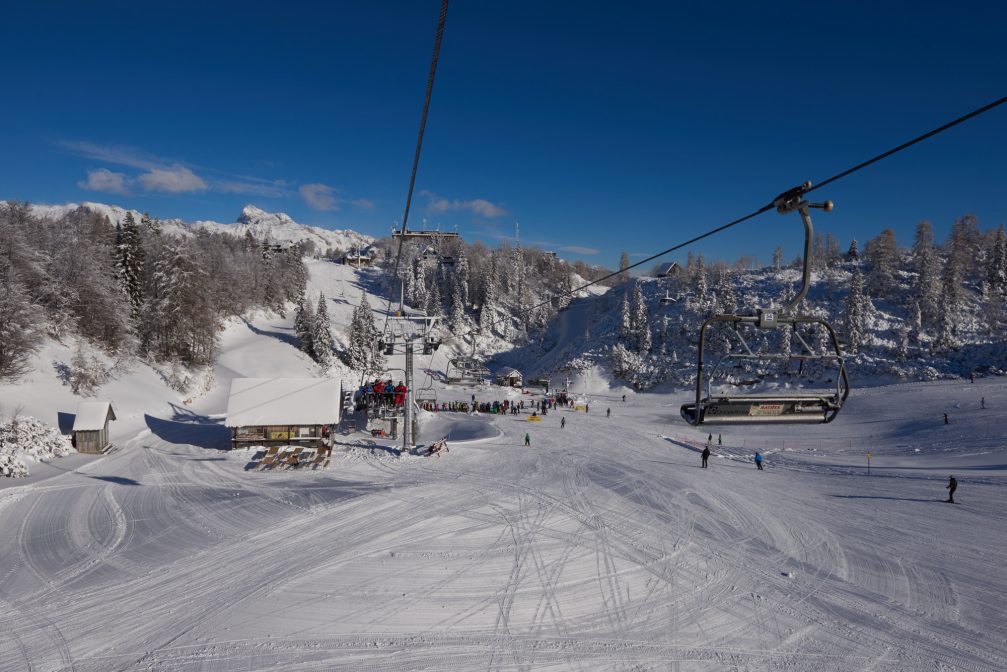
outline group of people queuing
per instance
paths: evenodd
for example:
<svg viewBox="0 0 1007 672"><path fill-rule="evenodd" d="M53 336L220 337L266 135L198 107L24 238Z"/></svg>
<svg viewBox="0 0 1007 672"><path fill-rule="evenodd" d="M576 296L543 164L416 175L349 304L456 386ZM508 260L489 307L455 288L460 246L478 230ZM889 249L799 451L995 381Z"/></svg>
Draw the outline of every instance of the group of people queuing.
<svg viewBox="0 0 1007 672"><path fill-rule="evenodd" d="M387 380L376 379L363 385L358 389L356 397L358 409L369 407L388 407L404 405L407 392L407 387L400 380L396 386L391 379Z"/></svg>

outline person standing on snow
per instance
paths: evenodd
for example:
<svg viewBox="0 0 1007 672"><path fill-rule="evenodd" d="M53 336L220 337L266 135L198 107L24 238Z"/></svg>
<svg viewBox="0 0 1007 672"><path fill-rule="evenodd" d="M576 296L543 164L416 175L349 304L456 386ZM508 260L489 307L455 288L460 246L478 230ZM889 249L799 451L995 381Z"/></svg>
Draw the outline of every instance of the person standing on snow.
<svg viewBox="0 0 1007 672"><path fill-rule="evenodd" d="M763 463L763 456L757 450L754 457L756 467L757 465L758 470L763 470L762 461Z"/></svg>
<svg viewBox="0 0 1007 672"><path fill-rule="evenodd" d="M949 482L946 487L949 491L949 498L945 501L948 503L955 503L953 497L954 493L957 488L957 482L954 476L952 474L949 478Z"/></svg>
<svg viewBox="0 0 1007 672"><path fill-rule="evenodd" d="M721 446L723 445L722 436L722 434L718 434L718 445Z"/></svg>
<svg viewBox="0 0 1007 672"><path fill-rule="evenodd" d="M530 446L530 434L526 432L526 434L524 440L524 445L526 446Z"/></svg>
<svg viewBox="0 0 1007 672"><path fill-rule="evenodd" d="M981 408L984 409L986 408L985 403L985 397L982 397L981 400Z"/></svg>
<svg viewBox="0 0 1007 672"><path fill-rule="evenodd" d="M708 468L708 460L711 453L709 445L702 451L702 468Z"/></svg>
<svg viewBox="0 0 1007 672"><path fill-rule="evenodd" d="M561 429L564 428L565 428L566 421L564 416L562 419L561 417L561 424L560 422Z"/></svg>
<svg viewBox="0 0 1007 672"><path fill-rule="evenodd" d="M608 408L606 413L606 417L610 417L611 415L611 410L612 409Z"/></svg>
<svg viewBox="0 0 1007 672"><path fill-rule="evenodd" d="M947 412L943 414L944 419L944 423L945 425L949 424L949 420Z"/></svg>
<svg viewBox="0 0 1007 672"><path fill-rule="evenodd" d="M622 396L622 401L624 404L626 400L626 396L624 393Z"/></svg>

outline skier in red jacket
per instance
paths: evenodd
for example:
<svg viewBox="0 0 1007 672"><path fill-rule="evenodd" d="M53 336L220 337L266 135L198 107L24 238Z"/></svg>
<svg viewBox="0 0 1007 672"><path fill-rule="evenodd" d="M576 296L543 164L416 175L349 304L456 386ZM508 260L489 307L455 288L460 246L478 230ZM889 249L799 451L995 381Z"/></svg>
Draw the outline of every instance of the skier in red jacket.
<svg viewBox="0 0 1007 672"><path fill-rule="evenodd" d="M394 389L394 404L397 406L403 406L405 403L405 398L408 390L406 386L400 381Z"/></svg>

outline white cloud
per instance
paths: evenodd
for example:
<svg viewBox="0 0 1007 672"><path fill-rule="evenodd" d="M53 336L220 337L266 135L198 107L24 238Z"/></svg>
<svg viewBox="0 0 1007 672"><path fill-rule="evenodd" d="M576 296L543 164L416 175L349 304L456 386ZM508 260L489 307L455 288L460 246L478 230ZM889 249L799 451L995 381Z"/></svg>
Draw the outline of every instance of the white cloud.
<svg viewBox="0 0 1007 672"><path fill-rule="evenodd" d="M344 204L348 204L360 210L373 210L376 206L370 199L360 198L349 200L343 197L339 189L320 183L308 183L300 186L298 190L305 202L315 210L324 211L339 211Z"/></svg>
<svg viewBox="0 0 1007 672"><path fill-rule="evenodd" d="M164 166L167 162L136 148L127 146L103 145L86 141L61 141L56 143L57 146L73 154L97 161L147 170Z"/></svg>
<svg viewBox="0 0 1007 672"><path fill-rule="evenodd" d="M285 180L271 180L241 176L237 176L229 179L209 179L209 187L215 191L226 193L253 194L261 196L278 198L292 195Z"/></svg>
<svg viewBox="0 0 1007 672"><path fill-rule="evenodd" d="M508 214L504 208L484 199L475 199L463 200L457 199L451 200L439 197L427 190L420 193L430 199L427 207L428 214L442 214L449 211L469 211L487 218L494 218L503 216Z"/></svg>
<svg viewBox="0 0 1007 672"><path fill-rule="evenodd" d="M299 193L308 205L314 209L321 211L333 211L339 209L339 201L334 188L320 183L303 184L299 189Z"/></svg>
<svg viewBox="0 0 1007 672"><path fill-rule="evenodd" d="M595 248L572 245L570 246L561 246L559 250L567 253L586 255L595 255L600 253L600 250Z"/></svg>
<svg viewBox="0 0 1007 672"><path fill-rule="evenodd" d="M89 190L119 194L125 195L129 193L127 188L128 176L123 173L113 172L103 168L87 171L88 179L77 183L78 187Z"/></svg>
<svg viewBox="0 0 1007 672"><path fill-rule="evenodd" d="M157 191L169 193L181 193L205 191L208 187L206 182L186 167L179 164L166 168L153 168L137 177L147 191Z"/></svg>
<svg viewBox="0 0 1007 672"><path fill-rule="evenodd" d="M126 185L139 180L148 191L160 191L170 193L181 193L210 190L225 193L244 193L276 198L290 196L292 193L286 181L278 179L267 179L234 174L199 166L187 167L185 163L156 156L138 148L120 145L103 145L87 141L57 141L56 146L72 154L101 162L143 170L146 174L135 177L125 176ZM197 176L192 168L199 169L203 176Z"/></svg>

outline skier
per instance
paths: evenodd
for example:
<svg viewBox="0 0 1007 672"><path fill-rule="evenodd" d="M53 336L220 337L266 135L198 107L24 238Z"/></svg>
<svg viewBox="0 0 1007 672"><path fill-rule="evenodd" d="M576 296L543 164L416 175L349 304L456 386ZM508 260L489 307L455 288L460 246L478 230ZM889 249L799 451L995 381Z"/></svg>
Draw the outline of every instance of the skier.
<svg viewBox="0 0 1007 672"><path fill-rule="evenodd" d="M562 419L561 417L561 424L560 422L561 429L565 427L566 421L564 416Z"/></svg>
<svg viewBox="0 0 1007 672"><path fill-rule="evenodd" d="M985 403L985 397L982 397L981 400L981 408L984 409L986 408Z"/></svg>
<svg viewBox="0 0 1007 672"><path fill-rule="evenodd" d="M702 468L708 468L708 460L711 453L709 446L707 446L702 453Z"/></svg>
<svg viewBox="0 0 1007 672"><path fill-rule="evenodd" d="M952 474L949 478L949 482L946 487L949 491L949 499L945 501L948 503L955 503L953 497L954 493L957 488L957 482L954 476Z"/></svg>
<svg viewBox="0 0 1007 672"><path fill-rule="evenodd" d="M611 410L612 409L608 408L606 413L606 417L610 417L611 415Z"/></svg>
<svg viewBox="0 0 1007 672"><path fill-rule="evenodd" d="M526 446L530 446L530 434L526 432L526 434L524 440L524 445Z"/></svg>
<svg viewBox="0 0 1007 672"><path fill-rule="evenodd" d="M708 439L707 446L711 446L712 444L712 433L710 434L708 434Z"/></svg>
<svg viewBox="0 0 1007 672"><path fill-rule="evenodd" d="M762 461L763 463L763 456L757 450L754 457L754 459L758 470L763 470Z"/></svg>
<svg viewBox="0 0 1007 672"><path fill-rule="evenodd" d="M587 404L585 404L585 411L586 413L589 412L589 405Z"/></svg>
<svg viewBox="0 0 1007 672"><path fill-rule="evenodd" d="M622 396L622 401L624 404L626 400L626 396L624 393Z"/></svg>
<svg viewBox="0 0 1007 672"><path fill-rule="evenodd" d="M944 419L944 423L945 425L949 424L949 420L947 412L943 414Z"/></svg>
<svg viewBox="0 0 1007 672"><path fill-rule="evenodd" d="M722 436L723 435L718 433L718 445L721 446L723 445Z"/></svg>

